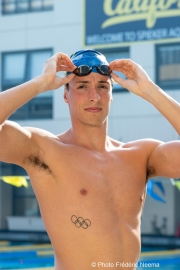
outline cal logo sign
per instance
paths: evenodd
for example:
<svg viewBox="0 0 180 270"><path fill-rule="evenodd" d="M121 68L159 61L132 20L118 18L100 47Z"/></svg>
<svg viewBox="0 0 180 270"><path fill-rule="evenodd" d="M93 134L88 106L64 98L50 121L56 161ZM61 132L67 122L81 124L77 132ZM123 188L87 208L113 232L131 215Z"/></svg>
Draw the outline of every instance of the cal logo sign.
<svg viewBox="0 0 180 270"><path fill-rule="evenodd" d="M180 40L180 0L84 0L84 12L85 16L84 25L84 46L89 47L108 47L113 45L121 45L123 46L128 43L154 40L155 41L174 41Z"/></svg>

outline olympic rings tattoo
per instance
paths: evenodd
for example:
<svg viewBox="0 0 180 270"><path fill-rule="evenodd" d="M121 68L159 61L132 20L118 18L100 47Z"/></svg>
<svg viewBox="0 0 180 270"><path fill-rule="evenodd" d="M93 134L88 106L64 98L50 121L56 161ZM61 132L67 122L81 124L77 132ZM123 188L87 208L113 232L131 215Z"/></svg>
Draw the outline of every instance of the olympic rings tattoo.
<svg viewBox="0 0 180 270"><path fill-rule="evenodd" d="M91 225L91 221L88 219L83 219L82 217L78 217L74 215L71 216L71 221L74 223L77 228L83 227L81 228L86 229Z"/></svg>

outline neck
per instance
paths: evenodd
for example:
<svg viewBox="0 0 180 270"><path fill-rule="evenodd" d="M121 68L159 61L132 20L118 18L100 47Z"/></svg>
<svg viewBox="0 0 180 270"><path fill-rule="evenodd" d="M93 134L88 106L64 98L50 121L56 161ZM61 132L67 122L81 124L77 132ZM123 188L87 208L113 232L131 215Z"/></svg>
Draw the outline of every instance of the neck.
<svg viewBox="0 0 180 270"><path fill-rule="evenodd" d="M72 127L67 131L66 136L67 141L70 143L76 144L85 147L89 149L98 151L99 152L103 152L108 149L108 148L110 144L110 140L108 136L107 135L107 120L101 125L103 126L95 126L83 124L72 123Z"/></svg>

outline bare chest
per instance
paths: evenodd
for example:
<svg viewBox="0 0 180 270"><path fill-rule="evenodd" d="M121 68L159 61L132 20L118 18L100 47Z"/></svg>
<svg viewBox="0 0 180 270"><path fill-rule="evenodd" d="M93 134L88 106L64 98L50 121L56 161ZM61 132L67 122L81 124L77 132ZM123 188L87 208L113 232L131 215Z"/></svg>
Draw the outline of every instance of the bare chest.
<svg viewBox="0 0 180 270"><path fill-rule="evenodd" d="M64 155L60 155L55 152L52 159L49 159L48 165L53 173L55 181L49 172L41 170L33 170L32 180L39 201L43 208L52 207L54 204L63 206L61 208L65 215L69 210L69 215L79 212L93 214L97 213L98 216L105 212L114 213L114 216L121 214L129 216L132 215L138 215L140 212L145 199L144 195L145 189L146 172L145 163L139 161L137 153L129 153L125 151L121 154L113 153L105 156L96 154L85 151L64 151ZM37 177L37 171L39 175L38 177L43 178L43 181L34 181L33 179Z"/></svg>
<svg viewBox="0 0 180 270"><path fill-rule="evenodd" d="M48 153L36 160L36 165L29 164L28 170L40 207L42 216L47 230L57 253L61 250L61 257L67 256L62 252L69 250L69 253L74 254L74 250L78 251L77 257L84 252L89 255L90 261L96 257L101 258L119 258L119 254L126 260L136 260L138 255L135 253L127 259L124 255L129 254L129 245L139 252L140 244L139 236L140 218L145 197L146 165L146 158L136 151L113 151L109 153L101 154L77 147L66 147L62 149L51 148ZM35 159L32 157L31 162Z"/></svg>

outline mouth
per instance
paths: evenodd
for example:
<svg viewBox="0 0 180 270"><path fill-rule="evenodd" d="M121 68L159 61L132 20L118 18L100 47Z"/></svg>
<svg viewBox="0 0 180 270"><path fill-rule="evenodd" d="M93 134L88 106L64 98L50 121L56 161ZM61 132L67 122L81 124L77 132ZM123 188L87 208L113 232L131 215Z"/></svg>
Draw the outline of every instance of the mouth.
<svg viewBox="0 0 180 270"><path fill-rule="evenodd" d="M96 113L100 112L102 109L103 108L94 107L90 107L85 109L87 112Z"/></svg>

